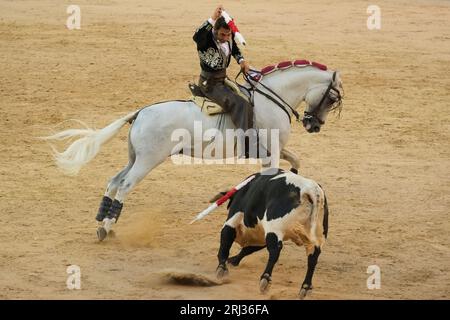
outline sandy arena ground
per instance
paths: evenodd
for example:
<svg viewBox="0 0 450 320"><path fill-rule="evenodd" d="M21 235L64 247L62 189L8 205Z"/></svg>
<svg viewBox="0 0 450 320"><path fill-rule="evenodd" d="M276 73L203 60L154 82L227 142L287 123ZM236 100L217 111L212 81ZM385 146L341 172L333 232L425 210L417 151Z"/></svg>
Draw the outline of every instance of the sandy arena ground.
<svg viewBox="0 0 450 320"><path fill-rule="evenodd" d="M0 0L0 137L1 141L0 228L0 299L294 299L306 270L305 250L287 242L274 272L271 291L265 295L258 293L259 277L266 263L267 252L262 251L244 260L240 268L231 270L229 284L210 287L181 286L164 282L161 275L169 270L214 275L220 228L226 216L225 208L221 208L204 220L191 226L187 222L208 205L207 200L218 191L235 184L259 167L250 165L230 166L176 166L169 160L149 174L128 197L114 237L99 244L96 237L94 217L107 182L127 161L127 125L77 177L64 176L54 165L48 145L35 137L49 134L58 123L70 119L79 119L96 128L101 128L123 115L156 101L188 98L188 82L196 79L199 71L198 59L192 37L194 31L212 12L215 5L205 1L87 0L70 1L42 0ZM303 58L318 61L342 72L346 96L342 117L331 116L319 134L311 135L295 122L289 146L301 157L301 174L319 181L327 191L331 211L329 239L320 258L314 281L315 289L308 299L450 299L450 1L376 1L382 13L381 30L368 30L366 26L368 1L279 1L271 3L252 1L224 1L225 8L234 15L249 47L242 49L252 66L259 67L285 60ZM81 30L66 29L67 6L73 2L81 7ZM73 264L81 267L81 290L68 290L66 267ZM374 264L381 268L381 290L367 290L367 267ZM228 74L234 75L239 67L233 62ZM74 123L67 123L57 128L79 127Z"/></svg>

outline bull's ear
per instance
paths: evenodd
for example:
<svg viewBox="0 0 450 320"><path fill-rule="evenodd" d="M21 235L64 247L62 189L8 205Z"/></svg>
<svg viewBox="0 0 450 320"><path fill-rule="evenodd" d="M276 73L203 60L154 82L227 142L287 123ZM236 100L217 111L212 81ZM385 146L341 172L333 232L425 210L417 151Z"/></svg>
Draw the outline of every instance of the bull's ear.
<svg viewBox="0 0 450 320"><path fill-rule="evenodd" d="M224 191L220 192L214 196L214 197L209 200L209 203L213 203L215 202L227 193L227 191Z"/></svg>

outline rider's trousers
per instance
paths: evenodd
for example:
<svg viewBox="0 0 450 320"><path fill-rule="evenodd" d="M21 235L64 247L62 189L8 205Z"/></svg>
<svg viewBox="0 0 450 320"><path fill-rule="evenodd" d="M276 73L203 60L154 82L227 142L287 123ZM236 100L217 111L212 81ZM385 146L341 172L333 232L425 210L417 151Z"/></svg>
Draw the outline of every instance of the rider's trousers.
<svg viewBox="0 0 450 320"><path fill-rule="evenodd" d="M221 106L226 112L230 113L231 119L235 126L245 131L250 128L253 128L253 106L247 101L236 93L230 88L224 84L224 78L215 79L217 78L206 78L200 75L199 85L204 95Z"/></svg>

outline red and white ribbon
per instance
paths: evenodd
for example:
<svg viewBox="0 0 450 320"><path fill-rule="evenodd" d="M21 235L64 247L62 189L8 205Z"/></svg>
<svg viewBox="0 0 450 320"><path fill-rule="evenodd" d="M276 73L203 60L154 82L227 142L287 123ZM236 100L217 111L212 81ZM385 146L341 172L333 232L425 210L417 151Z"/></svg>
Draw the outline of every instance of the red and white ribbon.
<svg viewBox="0 0 450 320"><path fill-rule="evenodd" d="M246 45L246 42L244 38L237 27L234 21L227 12L223 10L222 12L222 16L223 16L226 22L230 27L232 31L235 35L235 37L242 45Z"/></svg>
<svg viewBox="0 0 450 320"><path fill-rule="evenodd" d="M200 213L199 213L195 219L190 222L190 224L194 223L194 222L203 218L207 215L213 211L225 202L239 190L242 188L255 178L255 175L252 175L242 182L230 190L223 196L220 198L214 203Z"/></svg>

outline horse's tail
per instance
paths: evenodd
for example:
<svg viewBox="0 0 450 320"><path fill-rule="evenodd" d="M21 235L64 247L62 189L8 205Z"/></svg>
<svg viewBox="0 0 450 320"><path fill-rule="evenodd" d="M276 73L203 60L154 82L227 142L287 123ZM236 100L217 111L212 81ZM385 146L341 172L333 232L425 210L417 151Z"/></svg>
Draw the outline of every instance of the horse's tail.
<svg viewBox="0 0 450 320"><path fill-rule="evenodd" d="M45 137L41 138L48 141L59 141L69 139L77 136L81 136L76 140L63 152L58 152L54 146L50 144L53 150L53 154L57 165L63 172L69 175L77 175L81 168L95 157L100 150L101 146L117 135L121 128L128 122L130 122L136 118L138 112L133 112L117 120L100 130L95 130L87 127L84 129L70 129Z"/></svg>

